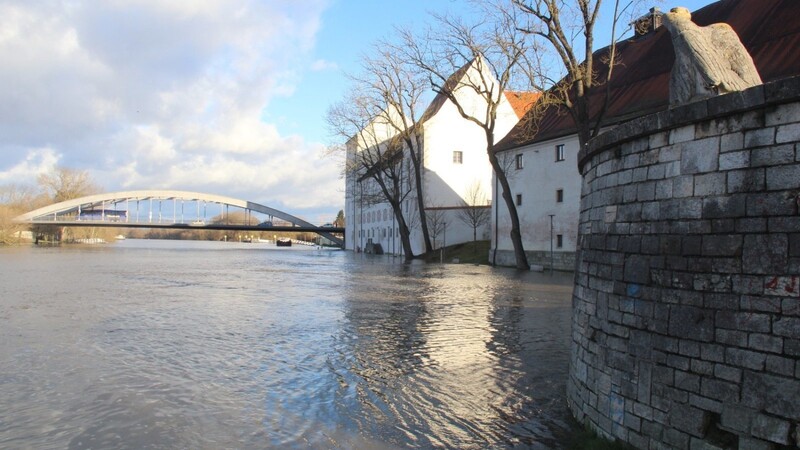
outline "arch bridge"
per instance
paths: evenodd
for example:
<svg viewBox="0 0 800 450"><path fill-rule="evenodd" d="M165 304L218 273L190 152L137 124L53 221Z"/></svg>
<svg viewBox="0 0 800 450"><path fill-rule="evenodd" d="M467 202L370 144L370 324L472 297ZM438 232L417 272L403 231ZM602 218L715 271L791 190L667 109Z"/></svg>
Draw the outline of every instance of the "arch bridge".
<svg viewBox="0 0 800 450"><path fill-rule="evenodd" d="M344 247L344 240L334 234L344 234L344 228L328 226L316 226L302 219L282 211L256 203L218 195L184 191L160 190L137 190L91 195L61 202L40 208L17 217L15 221L32 225L50 225L88 227L115 227L224 230L239 231L314 232L328 239L336 245Z"/></svg>

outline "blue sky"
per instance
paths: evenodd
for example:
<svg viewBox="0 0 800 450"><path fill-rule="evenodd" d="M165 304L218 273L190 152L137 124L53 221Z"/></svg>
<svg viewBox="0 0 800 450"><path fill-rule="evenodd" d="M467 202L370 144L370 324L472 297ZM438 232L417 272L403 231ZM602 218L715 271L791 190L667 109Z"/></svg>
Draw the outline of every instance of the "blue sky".
<svg viewBox="0 0 800 450"><path fill-rule="evenodd" d="M26 0L0 0L0 137L0 184L35 184L36 176L60 166L87 171L104 191L151 189L191 190L249 200L280 209L320 224L330 222L344 205L344 189L337 160L322 156L331 140L325 125L327 107L342 98L348 86L344 72L357 72L359 59L381 38L390 36L395 26L421 27L430 21L428 11L464 13L466 1L434 0L375 1L371 0L84 0L33 2ZM679 4L693 10L710 2L693 0ZM676 5L655 2L664 10Z"/></svg>

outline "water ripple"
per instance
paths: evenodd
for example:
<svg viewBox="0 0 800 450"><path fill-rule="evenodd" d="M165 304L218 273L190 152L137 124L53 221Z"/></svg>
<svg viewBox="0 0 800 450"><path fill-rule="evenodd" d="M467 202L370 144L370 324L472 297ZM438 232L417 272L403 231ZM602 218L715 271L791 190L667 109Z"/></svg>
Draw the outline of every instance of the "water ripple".
<svg viewBox="0 0 800 450"><path fill-rule="evenodd" d="M31 249L0 253L0 282L6 291L0 303L0 425L0 448L556 448L571 428L565 403L564 382L568 358L570 279L473 266L406 265L339 252L254 250L252 246L227 247L222 243L156 243L130 241L100 249Z"/></svg>

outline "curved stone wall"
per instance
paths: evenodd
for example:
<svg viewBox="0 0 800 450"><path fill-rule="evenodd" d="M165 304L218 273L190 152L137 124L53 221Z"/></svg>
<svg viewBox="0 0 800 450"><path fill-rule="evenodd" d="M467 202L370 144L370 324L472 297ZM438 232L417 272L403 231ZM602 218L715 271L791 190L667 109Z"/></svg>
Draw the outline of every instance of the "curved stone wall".
<svg viewBox="0 0 800 450"><path fill-rule="evenodd" d="M630 122L596 138L578 159L583 178L579 245L573 301L572 348L568 397L574 415L606 436L618 438L642 449L794 448L800 438L800 158L800 78L793 78L679 107Z"/></svg>

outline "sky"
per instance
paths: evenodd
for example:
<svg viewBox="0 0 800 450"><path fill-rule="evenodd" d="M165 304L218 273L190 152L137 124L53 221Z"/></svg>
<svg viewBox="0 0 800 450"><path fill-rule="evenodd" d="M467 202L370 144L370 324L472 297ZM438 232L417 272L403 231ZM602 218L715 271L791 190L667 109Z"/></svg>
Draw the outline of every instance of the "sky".
<svg viewBox="0 0 800 450"><path fill-rule="evenodd" d="M391 35L394 26L417 27L429 21L428 12L462 11L464 0L147 0L0 0L0 184L35 184L37 176L61 166L86 171L103 191L166 189L195 191L237 198L273 207L318 224L332 221L345 202L340 158L325 155L327 146L333 142L324 122L327 108L344 96L348 86L345 74L357 72L359 60L380 39ZM708 4L709 0L684 0L678 4L693 10ZM657 0L654 4L666 9L673 6Z"/></svg>

